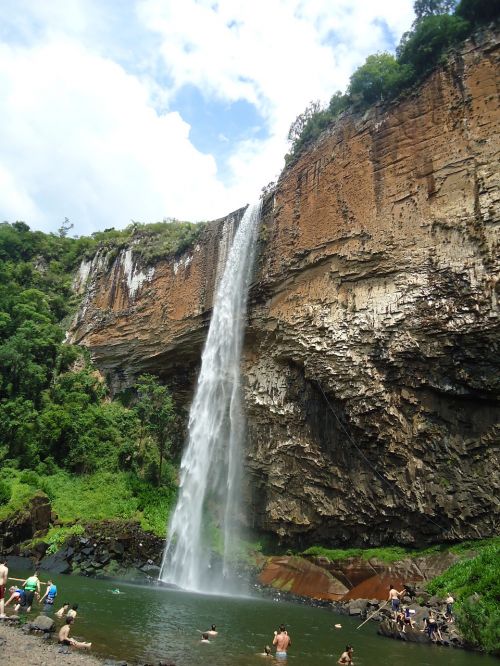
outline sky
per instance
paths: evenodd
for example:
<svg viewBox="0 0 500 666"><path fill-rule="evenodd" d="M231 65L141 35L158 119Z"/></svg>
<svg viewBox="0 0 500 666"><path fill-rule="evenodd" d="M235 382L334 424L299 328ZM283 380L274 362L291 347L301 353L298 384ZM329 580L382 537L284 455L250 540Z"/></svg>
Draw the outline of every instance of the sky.
<svg viewBox="0 0 500 666"><path fill-rule="evenodd" d="M287 135L291 123L313 99L326 103L336 90L344 91L354 70L373 52L394 50L402 34L412 26L412 0L146 0L0 0L0 221L24 220L31 228L55 232L66 217L75 225L71 233L82 235L110 227L123 228L133 221L151 222L169 218L196 221L218 218L256 199L264 186L278 177L288 150Z"/></svg>

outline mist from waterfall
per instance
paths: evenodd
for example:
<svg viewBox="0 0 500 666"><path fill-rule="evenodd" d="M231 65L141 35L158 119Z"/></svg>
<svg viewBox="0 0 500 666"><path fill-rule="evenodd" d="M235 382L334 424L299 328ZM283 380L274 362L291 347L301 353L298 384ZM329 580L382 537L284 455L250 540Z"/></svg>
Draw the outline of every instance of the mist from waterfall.
<svg viewBox="0 0 500 666"><path fill-rule="evenodd" d="M240 365L246 314L247 299L255 252L261 207L260 203L248 207L238 227L216 290L211 321L202 357L197 386L189 415L187 446L181 462L179 497L170 521L160 575L162 581L175 584L185 589L208 593L230 593L235 591L235 582L231 574L231 563L238 537L238 525L241 521L240 493L243 455L242 446L245 429L244 415L241 402ZM217 540L220 557L213 558L213 548Z"/></svg>

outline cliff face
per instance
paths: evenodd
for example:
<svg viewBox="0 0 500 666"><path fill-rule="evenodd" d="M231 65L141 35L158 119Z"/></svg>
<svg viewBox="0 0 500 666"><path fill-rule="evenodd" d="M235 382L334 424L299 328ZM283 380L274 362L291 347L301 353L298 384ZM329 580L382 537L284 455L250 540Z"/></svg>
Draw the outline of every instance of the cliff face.
<svg viewBox="0 0 500 666"><path fill-rule="evenodd" d="M443 539L474 538L494 532L498 492L498 446L500 438L499 273L500 216L498 110L498 39L489 34L479 43L470 42L411 97L387 108L374 108L364 116L344 116L283 174L273 195L265 201L258 262L252 290L244 360L245 396L248 417L247 494L250 525L278 535L283 542L347 544L418 543ZM108 267L104 256L80 271L87 288L84 305L71 332L71 339L89 347L98 365L110 376L116 389L127 384L141 370L163 374L188 400L209 319L216 273L242 211L210 225L197 245L178 258L139 270L125 252Z"/></svg>

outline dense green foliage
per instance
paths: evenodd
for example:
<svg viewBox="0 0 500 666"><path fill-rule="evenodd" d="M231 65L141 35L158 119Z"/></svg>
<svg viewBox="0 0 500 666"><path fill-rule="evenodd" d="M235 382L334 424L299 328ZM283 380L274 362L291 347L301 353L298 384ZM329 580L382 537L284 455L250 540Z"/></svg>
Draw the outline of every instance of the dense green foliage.
<svg viewBox="0 0 500 666"><path fill-rule="evenodd" d="M337 91L332 97L327 108L322 108L319 102L313 102L296 119L291 125L288 137L291 144L291 153L285 157L287 162L294 158L346 109L363 110L378 101L389 101L418 84L441 61L449 48L453 47L469 36L480 26L492 21L497 21L500 15L500 0L461 0L457 6L456 0L416 0L414 4L415 20L411 30L403 34L395 56L388 53L379 53L369 56L363 65L352 74L346 94Z"/></svg>
<svg viewBox="0 0 500 666"><path fill-rule="evenodd" d="M64 323L77 307L78 301L71 288L74 272L82 257L102 246L128 242L134 237L134 246L151 250L152 244L135 242L136 237L160 238L159 247L173 251L189 238L189 228L182 223L180 236L172 224L146 225L140 230L98 233L92 238L68 238L67 233L71 225L66 220L58 236L31 231L25 223L0 224L0 467L0 519L19 509L40 489L48 494L63 521L118 517L134 518L159 533L163 533L168 510L174 494L175 478L171 464L163 464L173 452L178 452L179 424L170 392L149 374L141 377L135 390L139 397L126 404L119 400L110 400L105 380L94 368L85 352L76 347L63 344ZM151 489L151 482L160 487Z"/></svg>
<svg viewBox="0 0 500 666"><path fill-rule="evenodd" d="M493 538L474 541L466 541L455 545L443 544L439 544L421 549L409 548L398 546L390 546L374 548L363 548L333 549L320 546L312 546L300 554L302 555L324 557L332 561L347 559L351 557L361 557L364 559L376 558L387 563L392 563L407 557L418 557L445 552L452 552L459 555L468 555L471 553L482 551L487 548L500 544L500 538Z"/></svg>
<svg viewBox="0 0 500 666"><path fill-rule="evenodd" d="M500 650L500 539L492 540L489 545L479 550L475 558L460 561L428 584L428 591L443 597L450 593L456 598L456 614L458 626L466 641L473 646L480 647L492 652Z"/></svg>

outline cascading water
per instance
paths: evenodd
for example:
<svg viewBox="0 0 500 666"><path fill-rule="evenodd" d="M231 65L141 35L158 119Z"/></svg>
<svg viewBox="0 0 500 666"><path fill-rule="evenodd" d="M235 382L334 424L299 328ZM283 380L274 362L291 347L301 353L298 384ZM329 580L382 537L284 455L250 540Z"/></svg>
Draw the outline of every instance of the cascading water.
<svg viewBox="0 0 500 666"><path fill-rule="evenodd" d="M200 369L197 387L189 414L188 443L181 464L179 498L168 528L168 538L163 557L160 579L186 589L204 592L232 592L234 587L230 574L231 555L234 549L240 508L239 496L242 462L242 442L244 434L244 420L240 392L240 362L246 312L247 295L252 271L260 214L260 203L248 207L237 230L215 295L213 311ZM223 540L222 567L211 564L211 552L214 536Z"/></svg>

